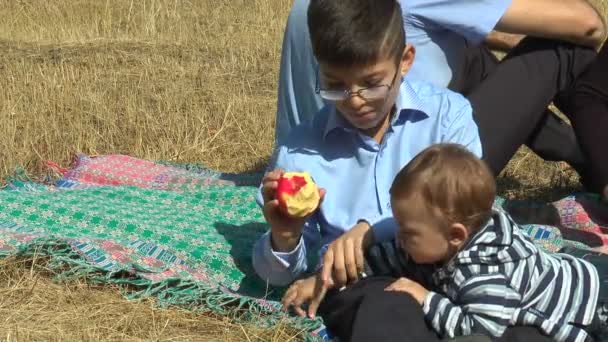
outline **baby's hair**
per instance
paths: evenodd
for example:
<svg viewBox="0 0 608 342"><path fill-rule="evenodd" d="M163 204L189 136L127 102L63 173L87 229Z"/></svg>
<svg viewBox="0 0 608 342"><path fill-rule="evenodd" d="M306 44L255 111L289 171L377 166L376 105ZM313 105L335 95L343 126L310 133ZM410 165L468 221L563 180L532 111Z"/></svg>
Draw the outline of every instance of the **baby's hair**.
<svg viewBox="0 0 608 342"><path fill-rule="evenodd" d="M404 205L411 205L422 206L430 210L436 218L440 219L446 227L454 223L461 223L473 232L479 229L490 219L496 190L494 177L486 164L463 146L456 144L445 144L434 145L422 151L400 171L394 180L390 191L393 202L398 202Z"/></svg>
<svg viewBox="0 0 608 342"><path fill-rule="evenodd" d="M396 0L311 0L308 10L308 25L314 54L318 61L330 65L346 67L368 65L387 57L399 60L405 47L405 35L401 7Z"/></svg>

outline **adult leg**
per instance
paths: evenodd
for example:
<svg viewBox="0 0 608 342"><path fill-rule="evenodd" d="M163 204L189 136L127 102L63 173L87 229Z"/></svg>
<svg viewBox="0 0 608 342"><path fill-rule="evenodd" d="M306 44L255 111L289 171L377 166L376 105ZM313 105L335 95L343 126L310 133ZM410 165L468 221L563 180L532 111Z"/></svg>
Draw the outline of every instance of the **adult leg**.
<svg viewBox="0 0 608 342"><path fill-rule="evenodd" d="M383 291L384 289L396 279L389 277L367 277L342 291L333 291L329 292L318 311L329 331L342 341L382 341L417 342L421 341L478 342L489 342L490 338L481 335L465 336L452 339L446 339L440 340L426 323L423 312L419 304L410 296L399 293ZM498 341L505 342L547 342L552 340L540 333L538 329L531 327L510 327Z"/></svg>
<svg viewBox="0 0 608 342"><path fill-rule="evenodd" d="M287 136L291 128L302 122L310 121L323 105L322 99L315 92L318 69L312 50L307 23L307 10L310 0L295 0L288 18L284 34L280 66L277 111L276 117L275 142L281 144Z"/></svg>
<svg viewBox="0 0 608 342"><path fill-rule="evenodd" d="M519 147L529 139L543 120L545 109L556 95L568 89L597 55L594 50L563 42L527 37L500 62L496 70L490 74L475 88L471 92L468 97L472 104L484 151L484 158L496 175L501 171Z"/></svg>
<svg viewBox="0 0 608 342"><path fill-rule="evenodd" d="M398 293L383 291L387 286L393 282L395 278L381 277L369 277L362 280L342 291L334 291L328 295L319 308L319 312L329 330L342 341L403 341L439 341L438 337L426 324L422 310L419 304L410 296Z"/></svg>
<svg viewBox="0 0 608 342"><path fill-rule="evenodd" d="M542 158L549 161L566 161L580 172L584 172L583 167L584 158L573 129L570 125L549 109L545 109L540 120L525 143L529 148ZM448 86L449 89L459 92L466 96L470 95L483 81L499 67L500 61L485 45L469 45L466 49L461 65L454 71L452 80ZM495 82L491 84L500 84L504 87L508 87L507 82L520 80L516 78L510 77L499 82ZM504 93L504 88L498 88L493 90L498 97Z"/></svg>
<svg viewBox="0 0 608 342"><path fill-rule="evenodd" d="M583 74L577 80L572 90L563 96L557 103L558 107L564 111L571 121L583 151L588 161L587 172L582 182L588 190L603 194L604 198L608 198L608 188L608 154L606 150L606 140L605 136L608 131L608 44L604 44L596 59Z"/></svg>

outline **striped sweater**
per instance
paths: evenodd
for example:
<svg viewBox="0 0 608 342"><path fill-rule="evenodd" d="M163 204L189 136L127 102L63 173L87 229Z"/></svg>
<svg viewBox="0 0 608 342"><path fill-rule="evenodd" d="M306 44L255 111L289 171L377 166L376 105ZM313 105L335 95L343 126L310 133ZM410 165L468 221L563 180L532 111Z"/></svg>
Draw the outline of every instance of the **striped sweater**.
<svg viewBox="0 0 608 342"><path fill-rule="evenodd" d="M416 265L397 254L394 246L375 247L368 252L368 265L375 274L400 274L414 279L431 291L424 301L423 308L427 320L442 337L451 337L479 333L500 338L508 326L535 326L557 341L585 341L589 335L580 326L589 326L595 314L599 287L597 270L590 263L565 254L548 254L540 251L518 227L505 212L495 209L491 219L447 264L440 267Z"/></svg>

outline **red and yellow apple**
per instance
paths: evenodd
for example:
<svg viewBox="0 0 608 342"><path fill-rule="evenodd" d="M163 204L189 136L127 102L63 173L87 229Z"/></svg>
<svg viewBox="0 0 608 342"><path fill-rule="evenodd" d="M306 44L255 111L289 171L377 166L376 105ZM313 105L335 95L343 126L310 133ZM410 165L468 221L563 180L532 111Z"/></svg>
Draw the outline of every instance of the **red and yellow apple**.
<svg viewBox="0 0 608 342"><path fill-rule="evenodd" d="M320 199L319 190L309 174L305 172L285 172L279 180L276 192L276 197L279 201L279 205L285 214L294 217L304 217L310 214L318 207Z"/></svg>

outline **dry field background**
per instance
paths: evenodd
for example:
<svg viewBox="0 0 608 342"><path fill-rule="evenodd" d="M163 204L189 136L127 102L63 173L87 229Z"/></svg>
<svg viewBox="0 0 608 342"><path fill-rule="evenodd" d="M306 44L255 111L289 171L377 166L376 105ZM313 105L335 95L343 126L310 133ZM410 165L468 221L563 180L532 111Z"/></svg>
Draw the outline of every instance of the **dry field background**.
<svg viewBox="0 0 608 342"><path fill-rule="evenodd" d="M123 153L143 158L203 163L210 167L228 171L259 169L269 155L273 140L276 84L282 32L291 0L0 0L0 183L20 165L36 178L44 175L43 162L50 159L66 166L75 153L97 154ZM284 341L298 334L283 326L267 330L236 323L228 318L205 316L181 311L155 308L153 301L129 302L115 288L94 288L84 282L52 283L43 263L9 259L0 261L0 341L70 341L163 340ZM500 182L502 194L518 197L554 198L578 187L577 176L564 164L543 162L523 148L512 161ZM596 4L606 13L608 1L597 0Z"/></svg>

